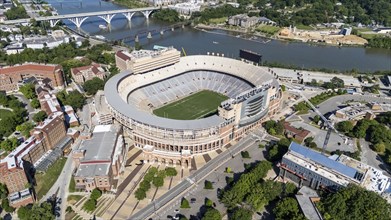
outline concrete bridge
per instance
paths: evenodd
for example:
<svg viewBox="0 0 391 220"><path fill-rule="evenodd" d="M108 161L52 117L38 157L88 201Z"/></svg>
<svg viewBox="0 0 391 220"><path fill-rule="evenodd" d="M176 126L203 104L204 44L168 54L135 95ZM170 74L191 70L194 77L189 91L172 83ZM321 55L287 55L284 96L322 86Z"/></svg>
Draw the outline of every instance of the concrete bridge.
<svg viewBox="0 0 391 220"><path fill-rule="evenodd" d="M112 18L117 15L122 15L126 17L129 23L130 22L134 14L139 13L143 14L147 20L153 11L166 7L145 7L147 8L127 9L123 9L106 11L92 12L81 13L51 16L41 17L35 17L34 19L38 21L49 21L51 26L54 26L61 20L67 19L68 20L75 24L78 29L80 28L84 21L90 17L94 17L94 16L98 17L102 19L110 26ZM32 19L18 19L16 20L8 20L1 23L8 25L9 24L15 24L28 23Z"/></svg>

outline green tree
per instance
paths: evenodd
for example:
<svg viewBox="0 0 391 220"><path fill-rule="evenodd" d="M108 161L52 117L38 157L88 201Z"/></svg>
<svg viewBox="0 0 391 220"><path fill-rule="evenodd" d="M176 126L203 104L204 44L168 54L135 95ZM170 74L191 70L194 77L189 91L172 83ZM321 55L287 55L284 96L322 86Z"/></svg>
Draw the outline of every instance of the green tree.
<svg viewBox="0 0 391 220"><path fill-rule="evenodd" d="M135 192L135 198L140 201L146 198L146 191L144 189L140 188L138 188Z"/></svg>
<svg viewBox="0 0 391 220"><path fill-rule="evenodd" d="M31 83L28 83L24 85L19 88L20 92L27 98L29 99L33 99L37 97L36 93L35 92L35 85Z"/></svg>
<svg viewBox="0 0 391 220"><path fill-rule="evenodd" d="M391 207L389 203L378 194L374 192L365 190L365 189L359 186L354 185L350 185L342 189L335 193L330 193L325 196L321 200L319 204L319 208L323 215L324 216L329 216L329 219L348 219L365 220L390 219L391 213Z"/></svg>
<svg viewBox="0 0 391 220"><path fill-rule="evenodd" d="M9 152L12 151L18 146L19 142L17 138L15 137L11 137L6 139L0 143L0 148L4 150Z"/></svg>
<svg viewBox="0 0 391 220"><path fill-rule="evenodd" d="M163 9L158 11L153 14L153 18L155 18L155 19L167 22L171 22L171 23L180 21L179 14L177 11L169 9Z"/></svg>
<svg viewBox="0 0 391 220"><path fill-rule="evenodd" d="M90 198L96 200L100 198L102 194L102 192L98 189L93 189L91 193Z"/></svg>
<svg viewBox="0 0 391 220"><path fill-rule="evenodd" d="M47 117L47 113L44 111L40 111L33 116L33 120L36 122L40 122L44 121Z"/></svg>
<svg viewBox="0 0 391 220"><path fill-rule="evenodd" d="M222 218L222 217L219 211L213 208L209 207L206 211L203 217L202 216L202 220L221 220Z"/></svg>
<svg viewBox="0 0 391 220"><path fill-rule="evenodd" d="M232 173L232 169L230 167L226 167L225 172L228 173Z"/></svg>
<svg viewBox="0 0 391 220"><path fill-rule="evenodd" d="M252 220L253 211L240 207L239 207L235 209L234 210L230 219L233 220Z"/></svg>
<svg viewBox="0 0 391 220"><path fill-rule="evenodd" d="M98 90L103 90L104 86L104 81L101 79L97 77L92 78L94 79L89 80L84 83L83 87L89 96L90 95L95 95Z"/></svg>
<svg viewBox="0 0 391 220"><path fill-rule="evenodd" d="M162 177L158 176L156 177L154 177L152 181L153 185L158 188L158 187L162 187L164 184L164 179Z"/></svg>
<svg viewBox="0 0 391 220"><path fill-rule="evenodd" d="M26 138L30 137L30 131L34 128L34 124L31 122L26 122L22 124L17 126L16 129L16 130L21 132L22 135Z"/></svg>
<svg viewBox="0 0 391 220"><path fill-rule="evenodd" d="M319 115L315 115L313 119L313 122L316 124L318 124L320 120L321 119Z"/></svg>
<svg viewBox="0 0 391 220"><path fill-rule="evenodd" d="M40 108L40 103L37 98L33 98L30 103L32 105L30 106L36 109Z"/></svg>
<svg viewBox="0 0 391 220"><path fill-rule="evenodd" d="M68 92L70 93L66 96L66 100L65 104L68 105L72 106L75 110L78 109L82 109L82 108L86 101L86 99L80 92L76 91L71 91L73 92Z"/></svg>
<svg viewBox="0 0 391 220"><path fill-rule="evenodd" d="M212 182L211 182L207 180L205 180L204 185L204 189L213 189L213 185Z"/></svg>
<svg viewBox="0 0 391 220"><path fill-rule="evenodd" d="M144 191L148 191L149 190L151 186L150 182L149 182L145 180L143 180L140 184L140 189L141 187Z"/></svg>
<svg viewBox="0 0 391 220"><path fill-rule="evenodd" d="M384 142L380 142L376 144L373 146L373 147L375 151L380 153L384 153L386 149L386 146Z"/></svg>
<svg viewBox="0 0 391 220"><path fill-rule="evenodd" d="M91 212L95 210L96 208L97 201L94 199L91 198L89 199L84 203L83 208L85 210L88 212Z"/></svg>
<svg viewBox="0 0 391 220"><path fill-rule="evenodd" d="M30 215L30 211L32 210L24 206L23 206L19 208L17 212L18 218L22 220L26 220L29 219Z"/></svg>
<svg viewBox="0 0 391 220"><path fill-rule="evenodd" d="M342 132L347 133L353 130L354 127L351 121L341 121L343 122L338 122L335 127L338 131Z"/></svg>
<svg viewBox="0 0 391 220"><path fill-rule="evenodd" d="M171 167L166 167L168 168L165 168L166 175L169 176L177 176L177 170L175 168Z"/></svg>
<svg viewBox="0 0 391 220"><path fill-rule="evenodd" d="M209 207L213 207L213 201L208 198L205 198L205 204L204 202L205 206Z"/></svg>
<svg viewBox="0 0 391 220"><path fill-rule="evenodd" d="M249 152L247 151L241 151L241 154L242 158L251 158Z"/></svg>
<svg viewBox="0 0 391 220"><path fill-rule="evenodd" d="M299 206L297 201L296 199L291 197L287 197L277 203L276 207L273 209L273 213L276 215L276 219L280 220L291 219L302 219L304 220L305 218L300 212Z"/></svg>
<svg viewBox="0 0 391 220"><path fill-rule="evenodd" d="M5 212L12 213L15 209L9 205L9 200L7 199L2 199L1 204L1 206Z"/></svg>
<svg viewBox="0 0 391 220"><path fill-rule="evenodd" d="M181 205L180 208L190 208L190 206L189 201L185 198L183 197L181 201Z"/></svg>
<svg viewBox="0 0 391 220"><path fill-rule="evenodd" d="M5 199L7 198L8 194L8 190L6 185L1 183L0 184L0 200Z"/></svg>

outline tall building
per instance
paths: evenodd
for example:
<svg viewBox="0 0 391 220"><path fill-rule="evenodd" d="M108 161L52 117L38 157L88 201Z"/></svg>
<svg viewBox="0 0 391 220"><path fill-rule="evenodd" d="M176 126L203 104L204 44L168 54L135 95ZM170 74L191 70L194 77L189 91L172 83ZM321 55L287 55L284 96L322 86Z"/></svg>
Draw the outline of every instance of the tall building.
<svg viewBox="0 0 391 220"><path fill-rule="evenodd" d="M166 47L168 48L163 48L156 50L145 50L133 51L129 53L125 51L119 51L115 54L116 66L122 71L127 70L131 70L135 74L143 73L160 68L171 65L175 63L179 62L180 55L179 51L172 47Z"/></svg>
<svg viewBox="0 0 391 220"><path fill-rule="evenodd" d="M62 68L60 65L54 65L34 64L29 63L25 64L6 67L0 69L0 89L9 92L18 90L18 82L22 81L31 77L35 77L39 82L47 78L51 80L53 86L57 88L63 88L65 84L65 80Z"/></svg>
<svg viewBox="0 0 391 220"><path fill-rule="evenodd" d="M76 188L90 191L96 188L108 191L115 191L117 186L117 180L121 172L123 172L126 159L126 150L123 139L121 126L117 125L97 125L94 130L91 137L83 141L78 149L73 152L73 158L77 166L77 170L74 177Z"/></svg>
<svg viewBox="0 0 391 220"><path fill-rule="evenodd" d="M44 144L50 148L48 149L53 149L62 139L66 137L66 133L67 133L62 112L56 112L48 117L45 121L41 122L38 126L36 126L33 132L33 134L37 140L44 140L42 141L46 143Z"/></svg>

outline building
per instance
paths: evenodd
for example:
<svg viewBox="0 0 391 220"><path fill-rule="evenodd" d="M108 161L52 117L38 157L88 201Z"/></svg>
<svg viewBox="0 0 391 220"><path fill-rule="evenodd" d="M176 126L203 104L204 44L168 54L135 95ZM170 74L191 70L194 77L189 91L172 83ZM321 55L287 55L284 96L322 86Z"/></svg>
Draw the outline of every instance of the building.
<svg viewBox="0 0 391 220"><path fill-rule="evenodd" d="M8 197L10 205L15 208L26 205L33 202L33 198L28 187L27 189L28 181L24 169L16 164L13 164L11 160L5 159L0 161L0 183L5 184L7 187L9 195Z"/></svg>
<svg viewBox="0 0 391 220"><path fill-rule="evenodd" d="M252 17L247 16L249 15L243 14L237 14L239 15L230 16L228 19L228 23L229 25L238 26L245 28L253 27L254 26L260 22L259 18L254 16Z"/></svg>
<svg viewBox="0 0 391 220"><path fill-rule="evenodd" d="M314 189L321 189L334 191L349 184L356 184L368 190L376 192L387 198L391 191L390 182L391 184L391 179L382 173L382 171L354 159L343 155L333 157L329 157L293 142L292 142L287 153L283 157L278 166L280 167L280 171L279 175L284 178L288 178L298 183L300 187L303 186L307 186Z"/></svg>
<svg viewBox="0 0 391 220"><path fill-rule="evenodd" d="M96 188L107 191L115 191L117 187L118 177L123 172L126 160L126 153L127 151L123 139L121 126L117 125L97 125L94 129L92 136L83 141L78 149L73 152L73 158L76 164L77 168L74 178L77 189L82 189L86 191L90 191Z"/></svg>
<svg viewBox="0 0 391 220"><path fill-rule="evenodd" d="M64 88L65 80L62 68L60 65L50 65L26 63L26 64L12 66L6 67L0 69L0 90L3 90L9 92L18 90L18 82L22 81L27 78L34 77L39 81L49 78L52 82L53 86L56 88Z"/></svg>
<svg viewBox="0 0 391 220"><path fill-rule="evenodd" d="M87 81L92 79L95 77L99 78L103 81L106 77L106 72L101 65L96 63L92 63L91 65L73 68L71 68L71 74L76 83L83 84Z"/></svg>
<svg viewBox="0 0 391 220"><path fill-rule="evenodd" d="M116 65L121 71L128 70L132 70L133 74L137 74L147 72L156 69L171 65L175 63L179 62L180 55L179 51L172 47L163 48L156 50L145 50L133 51L130 53L123 51L118 51L115 55Z"/></svg>
<svg viewBox="0 0 391 220"><path fill-rule="evenodd" d="M322 216L316 207L315 202L321 201L320 200L320 198L316 191L308 187L304 186L298 191L298 192L295 196L302 211L306 219L313 220L323 220Z"/></svg>
<svg viewBox="0 0 391 220"><path fill-rule="evenodd" d="M386 34L391 33L391 27L386 27L382 28L378 28L374 30L376 32L380 34Z"/></svg>
<svg viewBox="0 0 391 220"><path fill-rule="evenodd" d="M72 106L66 105L64 106L63 107L63 111L65 114L65 120L68 125L68 126L72 127L81 125L80 124L78 118Z"/></svg>
<svg viewBox="0 0 391 220"><path fill-rule="evenodd" d="M285 135L289 138L293 138L300 142L302 142L310 135L310 131L307 130L302 128L300 129L294 128L296 127L291 126L289 122L284 122L283 127L284 125L284 131Z"/></svg>
<svg viewBox="0 0 391 220"><path fill-rule="evenodd" d="M96 113L98 116L98 123L101 125L108 125L113 123L113 117L110 111L109 107L105 98L104 93L102 90L100 90L96 93L95 98L95 107Z"/></svg>
<svg viewBox="0 0 391 220"><path fill-rule="evenodd" d="M169 5L168 7L169 9L177 11L179 14L184 15L190 15L194 12L199 12L201 9L201 5L203 4L197 3L180 3L173 5Z"/></svg>
<svg viewBox="0 0 391 220"><path fill-rule="evenodd" d="M55 112L42 122L35 127L33 133L37 140L42 140L49 149L54 149L58 143L59 144L66 136L67 130L65 126L63 113L61 112Z"/></svg>
<svg viewBox="0 0 391 220"><path fill-rule="evenodd" d="M42 91L41 93L38 97L39 103L40 101L41 110L46 112L48 116L56 112L61 112L62 110L60 103L58 101L57 97L53 94L42 94L43 92L43 90L40 91Z"/></svg>
<svg viewBox="0 0 391 220"><path fill-rule="evenodd" d="M220 149L243 136L248 132L259 127L267 116L275 114L279 107L281 95L281 89L275 78L257 66L233 59L217 56L200 55L182 57L175 64L169 65L140 74L135 74L131 71L124 71L112 77L105 85L104 94L112 116L119 122L130 135L136 147L143 149L144 161L153 163L158 162L179 165L183 167L190 167L190 159L195 155ZM151 114L152 110L202 90L211 90L229 97L229 99L221 103L217 115L195 120L175 120L156 116ZM150 58L147 62L151 62L155 58Z"/></svg>

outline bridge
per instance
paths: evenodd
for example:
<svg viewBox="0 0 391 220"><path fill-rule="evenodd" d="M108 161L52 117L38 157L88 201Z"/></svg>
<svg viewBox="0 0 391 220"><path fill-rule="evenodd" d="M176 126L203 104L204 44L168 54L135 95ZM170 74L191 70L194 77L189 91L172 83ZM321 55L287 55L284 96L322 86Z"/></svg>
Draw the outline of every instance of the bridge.
<svg viewBox="0 0 391 220"><path fill-rule="evenodd" d="M122 15L126 17L129 23L130 22L134 14L139 13L143 14L147 20L153 11L166 7L147 7L145 8L128 9L124 9L105 11L91 12L72 14L61 15L41 17L35 17L34 19L37 21L49 21L52 28L61 20L66 19L74 23L79 30L84 21L90 17L94 17L94 16L98 17L102 19L110 26L112 18L117 15ZM28 23L32 19L28 18L29 19L24 19L8 20L1 23L8 25L15 24Z"/></svg>

